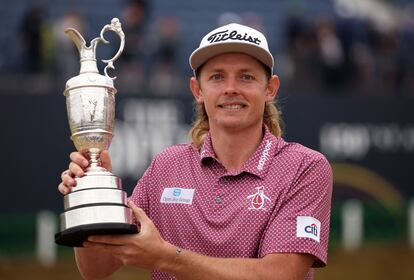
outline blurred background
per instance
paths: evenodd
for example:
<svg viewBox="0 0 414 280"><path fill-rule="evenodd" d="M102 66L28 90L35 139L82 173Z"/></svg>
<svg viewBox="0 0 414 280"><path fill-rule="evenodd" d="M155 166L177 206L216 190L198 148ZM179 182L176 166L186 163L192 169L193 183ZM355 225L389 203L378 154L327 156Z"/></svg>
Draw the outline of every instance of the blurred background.
<svg viewBox="0 0 414 280"><path fill-rule="evenodd" d="M126 37L125 51L115 65L117 96L115 137L110 150L113 159L114 173L123 179L124 188L129 194L155 154L170 145L188 141L187 133L193 117L192 100L188 85L192 73L188 63L189 54L198 46L201 36L221 24L239 22L261 30L267 37L276 61L275 72L281 80L278 102L284 121L284 136L287 140L304 144L325 154L332 164L334 176L329 264L326 268L317 270L316 279L414 279L414 171L413 167L414 141L414 1L406 0L284 0L226 1L144 0L128 1L92 0L87 1L15 0L0 3L0 109L2 160L0 172L0 279L79 279L71 248L54 246L53 235L58 229L58 215L63 211L63 199L57 190L61 172L68 167L68 154L74 150L70 135L63 92L66 80L79 74L79 55L74 45L63 32L66 27L74 27L90 42L113 17L120 18ZM112 44L98 46L97 59L110 58L120 46L117 36L106 35ZM124 268L109 279L148 279L148 272Z"/></svg>

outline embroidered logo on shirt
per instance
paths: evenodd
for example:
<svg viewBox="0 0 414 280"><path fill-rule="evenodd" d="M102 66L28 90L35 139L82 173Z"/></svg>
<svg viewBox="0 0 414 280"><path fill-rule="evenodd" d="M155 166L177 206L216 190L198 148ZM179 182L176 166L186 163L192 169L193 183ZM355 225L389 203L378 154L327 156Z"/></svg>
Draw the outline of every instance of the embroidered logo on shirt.
<svg viewBox="0 0 414 280"><path fill-rule="evenodd" d="M195 189L175 188L165 188L163 191L160 201L162 203L167 203L186 204L192 204Z"/></svg>
<svg viewBox="0 0 414 280"><path fill-rule="evenodd" d="M320 235L321 223L318 219L308 216L298 216L297 219L297 225L296 236L299 237L305 237L310 238L318 242L320 242Z"/></svg>
<svg viewBox="0 0 414 280"><path fill-rule="evenodd" d="M267 139L265 147L259 160L259 162L257 168L259 170L263 170L264 166L266 162L269 158L269 153L272 143L272 141Z"/></svg>
<svg viewBox="0 0 414 280"><path fill-rule="evenodd" d="M254 188L257 190L256 193L248 196L247 199L250 199L250 207L247 209L252 210L266 210L265 206L265 202L267 199L270 203L271 199L264 194L264 187L262 186Z"/></svg>

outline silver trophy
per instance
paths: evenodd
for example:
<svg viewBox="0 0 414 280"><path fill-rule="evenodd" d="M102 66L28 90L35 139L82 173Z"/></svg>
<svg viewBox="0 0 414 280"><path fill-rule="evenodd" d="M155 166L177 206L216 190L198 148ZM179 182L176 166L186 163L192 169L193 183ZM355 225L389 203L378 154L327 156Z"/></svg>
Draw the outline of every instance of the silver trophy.
<svg viewBox="0 0 414 280"><path fill-rule="evenodd" d="M115 78L109 76L107 72L108 68L114 69L113 63L123 51L125 38L120 21L114 17L109 25L105 25L101 31L100 36L91 41L90 46L86 46L86 42L77 30L69 28L64 31L73 41L80 52L80 74L67 81L64 93L66 97L67 110L72 140L77 150L90 157L90 165L82 178L75 178L77 184L70 193L64 196L64 211L60 216L60 231L55 236L55 243L62 245L80 247L88 236L98 234L118 234L137 233L137 228L133 221L132 211L127 205L127 195L122 189L121 180L110 172L100 166L99 155L102 150L109 148L113 135L115 116L115 90L113 81ZM100 75L96 64L96 48L99 42L109 43L102 35L107 31L113 31L118 35L121 41L118 51L113 58L101 61L107 64L104 70L105 75Z"/></svg>

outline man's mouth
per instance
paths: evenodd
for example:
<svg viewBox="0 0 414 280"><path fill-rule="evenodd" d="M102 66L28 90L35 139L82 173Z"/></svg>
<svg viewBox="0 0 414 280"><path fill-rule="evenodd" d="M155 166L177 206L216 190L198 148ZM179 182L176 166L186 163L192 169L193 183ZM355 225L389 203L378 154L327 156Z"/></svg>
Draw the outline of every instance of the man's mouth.
<svg viewBox="0 0 414 280"><path fill-rule="evenodd" d="M241 109L247 106L243 104L221 104L217 106L224 109L234 110Z"/></svg>

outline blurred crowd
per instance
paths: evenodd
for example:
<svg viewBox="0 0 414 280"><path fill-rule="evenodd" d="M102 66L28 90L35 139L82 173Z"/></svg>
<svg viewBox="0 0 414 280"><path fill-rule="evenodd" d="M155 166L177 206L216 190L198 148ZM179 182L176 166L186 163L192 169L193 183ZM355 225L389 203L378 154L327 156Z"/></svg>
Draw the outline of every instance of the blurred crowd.
<svg viewBox="0 0 414 280"><path fill-rule="evenodd" d="M181 90L182 84L182 73L177 64L180 47L179 41L180 27L178 19L173 16L163 16L150 24L148 20L149 8L148 2L144 0L127 1L120 13L122 28L126 37L125 47L122 55L115 63L119 89L128 92L151 92L162 96L175 94ZM63 31L69 27L76 29L82 34L88 45L91 39L88 35L88 27L81 11L77 10L69 10L60 18L54 22L49 21L43 6L34 5L26 13L22 19L20 28L22 51L21 68L26 75L38 75L52 77L56 84L63 84L68 79L79 73L79 54L73 43ZM104 58L108 58L116 52L120 42L109 42L114 50ZM98 63L98 67L102 69L102 65ZM97 57L99 60L104 57Z"/></svg>
<svg viewBox="0 0 414 280"><path fill-rule="evenodd" d="M289 19L286 26L286 62L289 66L286 72L292 87L300 89L300 92L325 92L329 94L377 94L408 95L413 93L414 85L414 56L412 52L414 45L414 12L411 17L394 26L386 26L378 27L371 21L358 18L333 18L323 15L315 17L310 21L293 14Z"/></svg>
<svg viewBox="0 0 414 280"><path fill-rule="evenodd" d="M283 86L295 94L339 94L412 95L414 87L414 56L412 52L414 45L414 12L407 11L409 15L400 20L396 25L380 28L368 19L353 17L346 18L335 15L319 15L313 16L292 12L285 23L283 38L270 38L275 42L284 41L282 49L273 50L276 57L276 73L281 76ZM142 0L130 0L125 3L120 14L122 25L127 38L125 48L120 60L116 62L119 90L137 94L144 92L159 96L168 96L178 94L187 87L188 70L182 66L187 57L182 55L182 30L180 20L173 14L150 20L150 1ZM79 56L73 44L62 31L67 27L72 27L84 34L88 33L83 14L78 10L70 10L55 22L49 20L44 7L35 4L25 14L21 20L20 28L22 57L20 67L26 75L40 75L50 77L60 85L79 72ZM218 17L217 24L232 22L241 22L266 32L262 17L253 13L242 14L226 13Z"/></svg>

